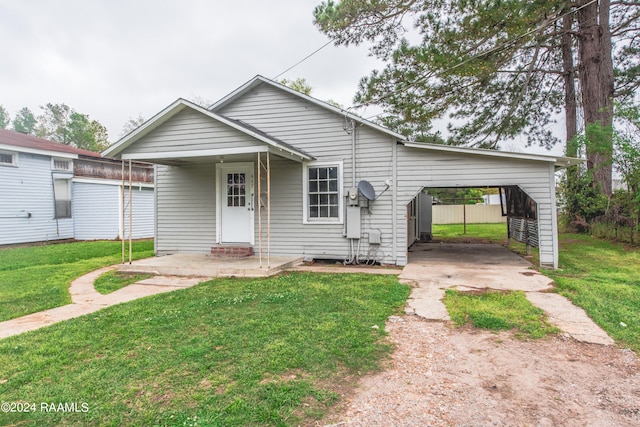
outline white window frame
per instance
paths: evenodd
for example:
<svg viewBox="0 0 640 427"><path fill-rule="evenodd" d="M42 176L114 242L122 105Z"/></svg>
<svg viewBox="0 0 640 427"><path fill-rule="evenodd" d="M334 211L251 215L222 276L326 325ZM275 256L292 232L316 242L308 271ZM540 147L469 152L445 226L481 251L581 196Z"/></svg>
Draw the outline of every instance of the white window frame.
<svg viewBox="0 0 640 427"><path fill-rule="evenodd" d="M72 186L72 176L54 176L53 179L54 219L68 219L73 217ZM58 190L57 182L64 182L64 192L66 197L59 197ZM68 215L60 215L58 209L59 204L64 203L65 211L68 210Z"/></svg>
<svg viewBox="0 0 640 427"><path fill-rule="evenodd" d="M55 171L73 172L73 160L68 158L51 157L51 169ZM61 162L65 162L68 166L64 169L56 167L55 161Z"/></svg>
<svg viewBox="0 0 640 427"><path fill-rule="evenodd" d="M316 161L305 163L303 165L303 224L343 224L344 201L343 192L343 161ZM309 218L309 168L313 168L332 167L332 166L337 167L338 185L338 218Z"/></svg>
<svg viewBox="0 0 640 427"><path fill-rule="evenodd" d="M16 152L8 151L4 150L0 150L0 154L8 155L12 156L12 163L10 163L0 162L0 166L14 167L18 167L18 153Z"/></svg>

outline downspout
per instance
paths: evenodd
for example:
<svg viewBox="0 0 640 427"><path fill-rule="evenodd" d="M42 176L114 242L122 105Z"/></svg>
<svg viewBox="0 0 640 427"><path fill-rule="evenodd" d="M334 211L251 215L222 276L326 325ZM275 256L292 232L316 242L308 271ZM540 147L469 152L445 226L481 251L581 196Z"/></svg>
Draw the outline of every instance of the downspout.
<svg viewBox="0 0 640 427"><path fill-rule="evenodd" d="M351 131L352 141L352 188L356 188L357 185L356 180L356 125L354 120L351 120L351 127L352 133Z"/></svg>
<svg viewBox="0 0 640 427"><path fill-rule="evenodd" d="M392 186L393 184L392 193L392 260L393 264L397 264L397 141L392 138Z"/></svg>

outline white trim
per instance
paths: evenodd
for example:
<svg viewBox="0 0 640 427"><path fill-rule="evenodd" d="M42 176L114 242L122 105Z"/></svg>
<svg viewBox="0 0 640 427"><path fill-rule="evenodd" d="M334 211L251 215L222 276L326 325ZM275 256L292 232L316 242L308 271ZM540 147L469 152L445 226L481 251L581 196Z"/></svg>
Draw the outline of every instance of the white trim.
<svg viewBox="0 0 640 427"><path fill-rule="evenodd" d="M255 245L255 207L256 199L254 187L255 183L254 174L255 168L253 162L231 162L229 163L216 163L216 244L226 243L222 241L222 216L221 212L223 200L223 193L226 197L226 189L222 186L227 184L222 179L222 170L250 170L250 177L248 194L246 199L250 205L250 240L248 244Z"/></svg>
<svg viewBox="0 0 640 427"><path fill-rule="evenodd" d="M330 161L321 161L305 162L303 165L302 184L303 188L303 224L310 225L337 224L343 224L344 198L344 193L343 164L343 160ZM308 190L308 169L311 167L328 167L331 166L338 166L338 218L316 218L312 219L308 218L308 201L309 197Z"/></svg>
<svg viewBox="0 0 640 427"><path fill-rule="evenodd" d="M200 150L178 151L143 153L122 154L122 159L127 160L158 159L167 159L190 158L204 157L219 156L239 154L252 154L260 152L266 152L270 150L267 146L257 146L253 147L242 147L234 148L214 149Z"/></svg>
<svg viewBox="0 0 640 427"><path fill-rule="evenodd" d="M3 154L12 156L12 163L0 163L0 166L11 167L19 167L19 157L18 152L6 150L0 150L0 154Z"/></svg>
<svg viewBox="0 0 640 427"><path fill-rule="evenodd" d="M58 151L48 150L29 148L13 145L5 144L0 144L0 150L5 150L24 153L34 154L64 158L75 159L79 157L77 154L67 153Z"/></svg>
<svg viewBox="0 0 640 427"><path fill-rule="evenodd" d="M121 180L103 179L96 178L74 177L72 182L80 183L95 184L117 186L122 186ZM137 187L148 188L154 188L154 184L150 183L134 181L132 186L133 188ZM128 188L128 180L125 186Z"/></svg>
<svg viewBox="0 0 640 427"><path fill-rule="evenodd" d="M400 142L407 147L412 148L424 149L434 151L440 151L476 155L526 160L550 162L559 167L566 167L583 163L583 159L564 157L560 157L536 154L510 152L504 151L464 147L453 146L438 144L420 143L405 141Z"/></svg>

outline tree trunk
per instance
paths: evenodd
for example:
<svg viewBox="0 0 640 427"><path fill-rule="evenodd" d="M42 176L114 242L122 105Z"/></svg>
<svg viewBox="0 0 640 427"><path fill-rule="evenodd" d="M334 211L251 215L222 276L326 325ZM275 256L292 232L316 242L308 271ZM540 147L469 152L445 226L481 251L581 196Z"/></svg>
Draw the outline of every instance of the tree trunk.
<svg viewBox="0 0 640 427"><path fill-rule="evenodd" d="M563 16L563 33L561 41L564 81L565 101L565 118L566 140L566 155L572 157L577 157L578 153L576 141L574 139L577 134L577 105L575 85L575 75L573 57L572 39L571 35L573 20L573 15L568 13Z"/></svg>
<svg viewBox="0 0 640 427"><path fill-rule="evenodd" d="M579 10L577 14L579 31L579 78L581 85L582 99L587 141L586 153L587 157L587 168L593 173L593 184L599 186L604 194L608 196L612 195L612 170L611 157L612 153L613 89L613 68L611 38L609 23L610 0L599 0L587 5ZM594 127L589 125L599 125Z"/></svg>

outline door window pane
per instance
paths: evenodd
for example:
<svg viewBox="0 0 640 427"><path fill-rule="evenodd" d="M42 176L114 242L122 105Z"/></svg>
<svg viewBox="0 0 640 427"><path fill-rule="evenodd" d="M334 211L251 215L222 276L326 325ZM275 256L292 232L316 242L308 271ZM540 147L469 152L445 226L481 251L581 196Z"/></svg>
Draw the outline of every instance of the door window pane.
<svg viewBox="0 0 640 427"><path fill-rule="evenodd" d="M246 204L246 198L245 173L227 173L227 206L232 207L244 207Z"/></svg>

